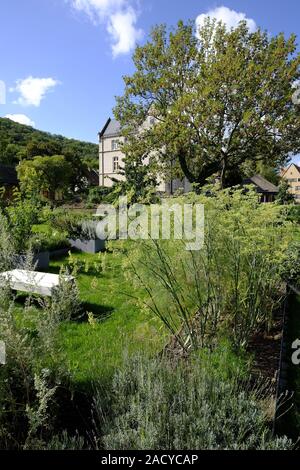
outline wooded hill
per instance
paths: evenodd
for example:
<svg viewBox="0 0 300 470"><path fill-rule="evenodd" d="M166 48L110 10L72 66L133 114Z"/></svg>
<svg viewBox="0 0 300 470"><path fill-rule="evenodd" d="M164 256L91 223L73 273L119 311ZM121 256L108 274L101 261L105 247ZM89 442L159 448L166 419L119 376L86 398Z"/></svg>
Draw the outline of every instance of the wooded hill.
<svg viewBox="0 0 300 470"><path fill-rule="evenodd" d="M64 137L60 135L54 135L47 132L41 131L28 126L17 123L5 118L0 118L0 163L12 165L16 164L22 159L30 159L37 155L45 156L60 155L72 155L79 158L90 167L97 168L98 164L98 148L97 144L90 143Z"/></svg>

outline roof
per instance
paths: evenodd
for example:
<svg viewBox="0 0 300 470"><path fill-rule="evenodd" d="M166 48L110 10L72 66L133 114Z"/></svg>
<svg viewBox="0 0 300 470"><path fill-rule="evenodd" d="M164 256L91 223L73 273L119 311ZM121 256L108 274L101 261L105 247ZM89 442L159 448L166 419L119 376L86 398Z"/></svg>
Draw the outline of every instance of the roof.
<svg viewBox="0 0 300 470"><path fill-rule="evenodd" d="M18 185L18 181L16 169L14 167L0 164L0 186L3 185L14 186Z"/></svg>
<svg viewBox="0 0 300 470"><path fill-rule="evenodd" d="M119 136L121 132L121 126L120 122L114 119L109 118L106 123L102 130L101 130L99 134L100 138L104 136L104 137L108 137Z"/></svg>
<svg viewBox="0 0 300 470"><path fill-rule="evenodd" d="M266 193L278 193L278 187L273 184L260 175L258 174L244 180L244 184L253 184L258 188L259 192Z"/></svg>
<svg viewBox="0 0 300 470"><path fill-rule="evenodd" d="M287 167L282 169L281 174L282 178L287 171L288 171L291 166L295 166L299 173L300 173L300 166L294 163L292 163Z"/></svg>

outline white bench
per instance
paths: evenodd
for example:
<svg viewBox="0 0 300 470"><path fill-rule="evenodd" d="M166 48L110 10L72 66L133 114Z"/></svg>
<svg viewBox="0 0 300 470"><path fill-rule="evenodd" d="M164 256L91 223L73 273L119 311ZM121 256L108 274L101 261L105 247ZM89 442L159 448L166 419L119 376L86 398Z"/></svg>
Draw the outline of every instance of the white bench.
<svg viewBox="0 0 300 470"><path fill-rule="evenodd" d="M74 281L74 277L70 276L61 276L53 274L38 272L23 270L13 270L1 273L0 274L0 286L7 284L13 290L38 294L51 297L55 291L60 287L61 278L65 282L72 284Z"/></svg>

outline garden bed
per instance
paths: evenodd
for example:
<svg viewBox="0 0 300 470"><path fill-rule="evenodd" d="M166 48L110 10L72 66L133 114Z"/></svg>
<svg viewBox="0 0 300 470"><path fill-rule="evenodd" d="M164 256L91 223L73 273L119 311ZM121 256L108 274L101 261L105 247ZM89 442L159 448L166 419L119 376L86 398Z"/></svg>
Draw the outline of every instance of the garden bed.
<svg viewBox="0 0 300 470"><path fill-rule="evenodd" d="M249 354L253 357L253 365L252 370L255 375L258 375L270 381L274 394L276 390L276 385L278 377L279 364L280 360L281 345L283 330L283 321L284 317L283 308L275 313L273 324L268 334L262 331L254 335L250 340L247 350Z"/></svg>

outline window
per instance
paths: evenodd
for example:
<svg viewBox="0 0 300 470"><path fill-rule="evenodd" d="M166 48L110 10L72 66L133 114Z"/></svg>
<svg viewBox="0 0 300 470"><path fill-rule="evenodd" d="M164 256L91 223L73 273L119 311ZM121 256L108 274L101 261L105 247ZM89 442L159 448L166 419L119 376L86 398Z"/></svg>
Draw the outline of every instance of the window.
<svg viewBox="0 0 300 470"><path fill-rule="evenodd" d="M300 186L296 186L295 189L296 191L300 191Z"/></svg>
<svg viewBox="0 0 300 470"><path fill-rule="evenodd" d="M290 178L289 177L288 182L292 182L290 183L294 182L297 182L297 178Z"/></svg>
<svg viewBox="0 0 300 470"><path fill-rule="evenodd" d="M119 150L119 140L117 140L113 139L111 142L111 147L112 151Z"/></svg>
<svg viewBox="0 0 300 470"><path fill-rule="evenodd" d="M149 123L152 127L155 123L155 118L154 117L150 117L149 119Z"/></svg>
<svg viewBox="0 0 300 470"><path fill-rule="evenodd" d="M119 157L113 157L113 171L114 173L118 172L119 168Z"/></svg>

